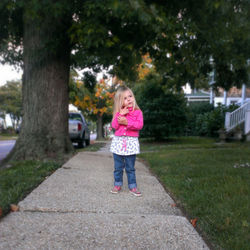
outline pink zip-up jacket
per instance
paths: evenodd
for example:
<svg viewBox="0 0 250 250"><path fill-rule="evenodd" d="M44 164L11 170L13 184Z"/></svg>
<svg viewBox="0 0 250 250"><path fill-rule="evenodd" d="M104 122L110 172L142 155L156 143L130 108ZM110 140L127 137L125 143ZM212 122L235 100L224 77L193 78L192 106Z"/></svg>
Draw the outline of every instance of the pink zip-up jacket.
<svg viewBox="0 0 250 250"><path fill-rule="evenodd" d="M141 110L132 110L132 108L129 108L129 113L125 114L127 115L122 115L118 112L116 113L114 118L112 121L112 126L115 130L115 136L126 136L139 137L139 129L140 131L143 127L143 115ZM117 118L119 116L123 116L127 118L128 123L127 125L123 125L119 124Z"/></svg>

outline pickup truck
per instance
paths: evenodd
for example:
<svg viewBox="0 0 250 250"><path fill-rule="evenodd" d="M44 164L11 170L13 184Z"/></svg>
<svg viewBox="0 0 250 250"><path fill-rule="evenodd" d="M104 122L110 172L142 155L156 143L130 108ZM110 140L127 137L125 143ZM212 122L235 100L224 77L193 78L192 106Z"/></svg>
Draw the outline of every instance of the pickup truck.
<svg viewBox="0 0 250 250"><path fill-rule="evenodd" d="M69 112L69 136L72 142L73 143L77 143L79 148L82 148L90 144L90 133L86 122L84 117L81 113L77 112Z"/></svg>

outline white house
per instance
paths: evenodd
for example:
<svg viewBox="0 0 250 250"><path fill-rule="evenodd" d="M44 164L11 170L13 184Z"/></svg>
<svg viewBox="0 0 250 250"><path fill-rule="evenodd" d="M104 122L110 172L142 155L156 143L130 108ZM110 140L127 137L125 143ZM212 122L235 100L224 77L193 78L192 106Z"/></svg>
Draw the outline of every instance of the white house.
<svg viewBox="0 0 250 250"><path fill-rule="evenodd" d="M217 92L213 92L211 88L210 91L200 90L192 90L189 84L185 84L187 85L183 86L183 90L187 99L188 103L193 102L209 102L215 106L216 107L219 103L228 106L232 104L236 104L241 105L245 103L246 102L250 101L250 88L245 88L247 87L243 84L242 88L240 89L233 87L228 91L226 91L222 88L218 88Z"/></svg>
<svg viewBox="0 0 250 250"><path fill-rule="evenodd" d="M246 87L244 84L241 89L235 88L237 87L233 87L228 91L226 91L221 88L218 88L218 92L214 97L214 106L218 106L219 103L228 106L232 104L236 104L241 105L245 103L246 102L250 101L250 88L246 88Z"/></svg>

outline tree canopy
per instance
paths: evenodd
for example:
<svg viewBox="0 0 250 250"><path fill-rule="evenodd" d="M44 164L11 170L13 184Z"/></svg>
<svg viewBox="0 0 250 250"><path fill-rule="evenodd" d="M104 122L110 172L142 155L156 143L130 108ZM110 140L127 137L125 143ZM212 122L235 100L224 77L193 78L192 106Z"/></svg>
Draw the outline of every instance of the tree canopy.
<svg viewBox="0 0 250 250"><path fill-rule="evenodd" d="M81 68L90 67L96 72L113 65L112 72L124 80L129 79L135 80L136 76L135 65L140 63L142 55L149 54L157 70L164 74L168 78L173 79L172 84L179 86L188 81L194 86L195 79L207 74L212 68L209 59L213 58L217 75L216 81L218 86L229 88L234 84L239 85L243 82L248 83L246 62L250 55L249 40L249 13L250 5L248 0L220 0L212 1L208 0L196 1L192 0L178 1L169 0L165 1L134 0L128 1L110 0L100 1L96 0L86 1L81 0L73 1L66 0L60 1L23 1L1 0L0 35L0 52L5 61L22 62L23 46L23 16L28 16L32 18L37 18L42 22L47 19L46 15L52 15L56 19L60 20L60 16L68 17L67 31L60 34L56 31L58 38L47 42L45 46L50 52L54 50L56 46L60 46L61 36L67 36L70 41L71 52L71 65Z"/></svg>
<svg viewBox="0 0 250 250"><path fill-rule="evenodd" d="M186 113L187 109L186 100L183 94L167 90L164 91L163 87L166 81L163 77L158 74L154 73L150 73L134 87L134 91L136 98L137 103L143 112L144 122L144 126L140 134L140 135L144 137L153 138L157 140L162 140L170 136L174 136L182 134L185 127L187 118Z"/></svg>
<svg viewBox="0 0 250 250"><path fill-rule="evenodd" d="M115 92L115 84L111 83L111 79L102 79L98 81L98 82L93 90L94 91L90 91L88 87L84 86L87 84L85 82L77 81L74 87L75 96L71 99L72 103L80 110L83 112L85 116L97 122L97 139L103 139L103 129L104 117L108 117L109 122L112 118L113 99Z"/></svg>

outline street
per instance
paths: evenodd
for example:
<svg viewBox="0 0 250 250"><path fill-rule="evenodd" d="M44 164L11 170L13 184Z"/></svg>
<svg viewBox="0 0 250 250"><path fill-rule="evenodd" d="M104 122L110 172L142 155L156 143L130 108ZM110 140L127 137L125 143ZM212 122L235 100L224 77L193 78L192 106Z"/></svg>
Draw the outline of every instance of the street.
<svg viewBox="0 0 250 250"><path fill-rule="evenodd" d="M17 140L2 140L4 141L0 141L0 161L4 159L14 146L16 141ZM90 135L90 139L91 141L96 139L96 135L95 133Z"/></svg>
<svg viewBox="0 0 250 250"><path fill-rule="evenodd" d="M14 146L16 141L17 140L2 140L4 141L0 141L0 162L3 158L4 159Z"/></svg>

